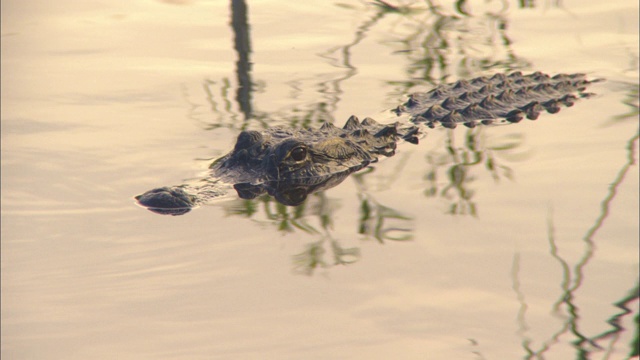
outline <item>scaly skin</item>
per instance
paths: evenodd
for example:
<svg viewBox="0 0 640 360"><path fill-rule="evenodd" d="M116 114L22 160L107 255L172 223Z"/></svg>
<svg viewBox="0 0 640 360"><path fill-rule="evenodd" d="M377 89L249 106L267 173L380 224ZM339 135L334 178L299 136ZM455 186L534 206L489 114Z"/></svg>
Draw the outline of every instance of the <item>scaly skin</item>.
<svg viewBox="0 0 640 360"><path fill-rule="evenodd" d="M437 122L448 128L454 128L460 123L473 128L479 123L488 124L500 119L504 119L510 122L519 122L524 116L532 120L537 119L541 112L557 113L562 105L569 107L580 97L589 96L584 91L592 81L587 80L585 74L559 74L552 77L539 72L524 76L521 72L515 72L508 75L498 74L491 77L480 77L467 81L463 80L439 86L428 92L412 94L407 102L395 110L397 114L408 113L414 123L423 123L432 128Z"/></svg>
<svg viewBox="0 0 640 360"><path fill-rule="evenodd" d="M275 127L262 132L254 131L244 131L239 134L234 149L226 155L214 161L210 167L211 171L210 180L197 187L185 185L157 188L136 197L138 203L155 212L163 214L180 215L201 203L224 194L223 183L232 185L242 199L250 199L267 192L285 205L297 205L306 199L306 194L337 185L349 175L378 160L378 156L391 156L395 154L397 141L401 139L414 143L418 143L418 127L412 125L400 127L398 123L382 125L369 118L360 121L353 115L341 129L326 122L320 129L302 129Z"/></svg>
<svg viewBox="0 0 640 360"><path fill-rule="evenodd" d="M418 127L414 126L399 128L398 124L381 125L368 117L361 122L353 115L341 129L326 122L320 129L296 129L275 127L262 132L254 131L244 131L240 133L233 151L217 160L210 166L215 176L232 183L250 183L255 184L267 181L290 181L328 175L354 169L358 170L372 162L377 161L379 155L392 156L395 152L397 140L401 138L417 144Z"/></svg>
<svg viewBox="0 0 640 360"><path fill-rule="evenodd" d="M542 111L557 113L562 105L571 107L578 98L591 95L584 92L589 84L599 80L589 81L584 74L560 74L552 77L538 72L527 75L517 72L508 75L498 74L491 77L481 77L438 86L430 91L411 94L407 102L394 110L398 115L409 114L411 125L394 124L382 125L369 118L361 122L353 115L341 129L327 123L318 129L303 129L274 127L261 132L248 130L240 133L233 150L210 165L211 173L203 185L194 187L187 185L157 188L136 197L138 203L157 213L176 215L184 214L197 205L225 193L222 184L232 185L242 199L250 199L267 192L286 205L299 205L309 193L335 186L350 174L377 161L379 156L393 156L399 139L418 144L419 124L432 128L438 123L447 128L455 128L459 122L469 127L498 121L519 122L525 117L535 121Z"/></svg>

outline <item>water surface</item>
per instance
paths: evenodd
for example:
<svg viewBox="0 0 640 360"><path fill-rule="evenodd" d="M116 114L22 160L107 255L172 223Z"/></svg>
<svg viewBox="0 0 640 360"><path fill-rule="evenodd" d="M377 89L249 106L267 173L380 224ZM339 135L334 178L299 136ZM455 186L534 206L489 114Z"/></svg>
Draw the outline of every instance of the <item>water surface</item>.
<svg viewBox="0 0 640 360"><path fill-rule="evenodd" d="M388 2L396 7L354 1L310 2L251 1L244 19L240 4L215 1L95 2L66 0L53 3L35 0L2 2L2 357L14 359L264 359L514 359L626 359L638 354L638 4L634 1L489 1L459 1L459 7L427 2ZM161 216L136 206L132 197L154 187L184 183L202 177L211 161L231 149L239 131L277 125L318 126L325 120L341 126L350 115L371 116L384 123L398 120L389 111L414 91L427 90L440 83L509 71L583 72L607 80L589 89L597 95L557 114L506 126L430 130L418 146L402 143L396 155L354 175L335 188L314 194L299 207L286 207L268 198L246 201L231 196L178 217Z"/></svg>

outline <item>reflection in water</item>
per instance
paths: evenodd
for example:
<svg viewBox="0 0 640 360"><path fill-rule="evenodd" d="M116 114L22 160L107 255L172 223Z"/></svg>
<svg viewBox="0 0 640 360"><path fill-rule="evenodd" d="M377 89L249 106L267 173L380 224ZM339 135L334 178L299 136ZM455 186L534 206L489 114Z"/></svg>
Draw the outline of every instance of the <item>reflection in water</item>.
<svg viewBox="0 0 640 360"><path fill-rule="evenodd" d="M344 69L341 73L329 73L314 86L323 100L308 104L301 103L269 114L258 111L250 112L251 87L248 60L250 50L245 3L233 1L232 6L232 23L236 40L235 47L239 57L237 75L239 84L237 102L246 119L257 121L261 128L269 128L272 119L277 118L290 126L307 127L316 125L323 121L333 121L333 112L340 100L341 84L356 74L357 70L351 59L352 50L367 37L367 33L385 16L399 16L411 31L407 34L404 30L390 33L393 39L383 43L392 45L401 44L402 48L395 52L411 60L404 80L390 82L401 86L394 91L404 97L415 85L435 85L448 78L453 70L460 77L468 77L489 68L516 69L529 65L514 54L507 33L506 7L500 1L497 7L487 9L479 16L473 15L464 1L457 2L456 12L449 13L441 6L429 1L426 7L417 1L406 5L396 5L378 0L365 8L343 4L339 5L357 11L367 11L372 13L357 29L352 40L344 45L333 47L320 55L336 68ZM446 144L451 159L434 161L439 155L429 156L433 170L426 176L432 185L426 192L428 196L440 196L451 201L449 213L477 215L477 205L471 199L474 193L465 186L474 179L467 175L470 167L481 163L464 161L465 151ZM482 157L485 167L497 181L501 175L510 178L511 169L497 163L491 152L511 150L506 148L483 149L474 144L473 155ZM436 170L449 163L448 176L449 184L439 192L437 188ZM215 82L207 81L205 90L213 112L219 114L221 109L216 105L211 87ZM293 90L292 98L295 100L304 80L294 80L288 81ZM206 128L215 128L223 126L245 130L248 126L245 121L241 127L217 121ZM221 96L225 104L224 109L230 109L229 102L225 96L228 92L223 85L221 89ZM436 77L433 70L437 68L441 74ZM519 146L518 142L511 142L510 147ZM458 64L455 70L450 66Z"/></svg>
<svg viewBox="0 0 640 360"><path fill-rule="evenodd" d="M640 86L636 84L637 85L630 85L625 100L622 102L630 108L630 109L627 113L615 116L612 120L615 122L626 121L632 119L637 119L640 114L640 109L639 105L640 99Z"/></svg>
<svg viewBox="0 0 640 360"><path fill-rule="evenodd" d="M405 79L389 82L397 87L393 93L400 96L412 92L414 86L434 86L446 81L451 77L460 78L470 78L484 71L493 69L510 70L529 68L531 64L526 60L516 55L511 46L512 42L507 34L508 26L508 7L505 1L487 1L485 10L478 10L476 14L464 1L457 1L455 8L448 10L444 6L429 0L426 7L419 7L405 14L404 19L413 31L406 35L390 34L393 39L385 42L397 47L396 53L407 57L410 62Z"/></svg>
<svg viewBox="0 0 640 360"><path fill-rule="evenodd" d="M477 340L473 339L468 339L470 342L473 348L474 349L470 352L473 354L477 357L478 360L485 360L486 358L482 353L481 351L477 350L479 344Z"/></svg>
<svg viewBox="0 0 640 360"><path fill-rule="evenodd" d="M348 265L357 261L360 256L360 250L356 247L348 248L342 247L338 241L327 236L323 236L321 240L307 244L304 251L293 256L294 271L299 274L312 275L314 271L320 268L326 268L337 265ZM325 258L327 251L325 248L328 246L331 253L332 262L328 262Z"/></svg>
<svg viewBox="0 0 640 360"><path fill-rule="evenodd" d="M244 1L232 0L231 5L231 24L235 38L237 88L235 99L243 119L233 112L232 87L229 79L205 80L203 86L207 101L217 120L204 125L206 129L225 127L239 131L255 127L269 129L276 121L291 127L314 127L323 122L333 123L336 106L341 98L343 83L357 74L357 67L352 60L352 52L386 16L395 16L404 25L394 27L382 43L393 48L393 52L408 59L405 77L388 82L394 87L391 97L405 96L419 86L435 86L452 78L468 78L492 69L509 70L528 67L530 63L514 54L508 34L506 2L488 2L490 7L476 15L465 1L458 1L453 13L429 0L426 5L416 2L406 5L395 5L379 0L364 8L341 4L354 11L370 13L357 28L352 39L345 44L331 47L319 55L340 72L333 71L313 78L312 88L317 89L318 102L306 103L299 96L308 80L303 78L287 81L292 90L290 104L280 110L265 112L255 108L252 102L253 83L249 56L251 52L247 6ZM304 251L294 256L295 269L300 273L311 274L317 269L357 261L359 253L358 247L345 247L331 235L332 213L328 209L337 206L322 191L338 184L356 170L367 169L352 176L357 186L357 196L360 202L358 233L379 242L412 240L411 218L380 203L364 189L373 169L366 165L295 183L276 180L253 182L238 182L233 186L242 200L222 204L228 213L254 219L263 218L283 232L299 231L318 235L319 239L307 245ZM478 205L474 200L473 182L485 171L496 181L513 178L513 170L503 160L516 161L527 155L520 150L524 139L516 134L497 139L488 137L482 127L465 130L461 145L454 132L447 130L444 144L427 154L428 173L424 176L428 187L424 192L430 198L439 197L449 202L448 214L478 216ZM216 197L225 192L220 183L203 179L197 184L185 184L183 188L195 187ZM580 285L578 281L572 287L567 283L565 287L567 294ZM532 2L522 2L520 7L534 7ZM524 325L525 306L520 314ZM524 304L524 294L518 296ZM311 225L315 218L319 225ZM584 256L585 265L590 256ZM326 259L330 252L333 260Z"/></svg>
<svg viewBox="0 0 640 360"><path fill-rule="evenodd" d="M640 301L640 289L638 283L627 295L615 303L613 304L622 311L610 317L606 322L613 328L591 338L589 342L596 344L606 341L609 341L608 346L598 346L599 349L605 349L607 357L611 354L620 338L621 334L626 330L620 323L629 315L633 315L633 311L629 307L632 303ZM635 317L635 335L630 345L629 346L631 350L627 357L631 358L636 357L640 354L639 344L640 346L640 323L639 325L640 312ZM583 354L588 355L587 350Z"/></svg>
<svg viewBox="0 0 640 360"><path fill-rule="evenodd" d="M278 231L285 233L291 233L297 230L310 234L317 234L321 231L311 224L312 217L325 218L327 215L320 209L332 208L334 205L332 201L322 196L314 197L313 201L307 201L297 206L293 207L286 206L273 200L270 196L262 196L254 200L238 200L226 203L223 206L227 215L232 215L252 218L256 221L261 222L255 218L261 217L265 219L267 224L275 225Z"/></svg>
<svg viewBox="0 0 640 360"><path fill-rule="evenodd" d="M303 251L293 256L294 271L301 274L311 275L319 268L329 268L336 265L346 265L354 263L359 259L360 251L358 247L347 247L339 240L332 237L332 232L336 211L339 206L338 202L326 196L325 192L319 191L310 198L296 206L286 206L269 195L262 195L253 200L239 200L222 204L227 214L251 218L255 221L264 222L258 218L263 218L283 233L291 233L299 231L309 234L319 235L319 240L306 244ZM363 173L373 172L375 168L369 168L362 173L355 174L354 177L359 185L357 195L360 200L358 234L364 235L364 239L372 238L381 243L389 241L407 241L412 239L412 219L396 210L381 204L363 190L366 186Z"/></svg>
<svg viewBox="0 0 640 360"><path fill-rule="evenodd" d="M294 207L282 205L269 196L261 196L252 201L240 200L224 203L223 207L228 215L242 216L255 219L254 221L263 222L259 217L266 219L266 223L275 225L278 231L289 233L300 231L310 234L319 235L319 240L304 245L304 250L292 256L294 272L311 276L315 270L329 268L336 265L349 265L360 259L360 251L358 247L347 247L331 235L334 222L335 211L339 207L339 203L319 192L310 199ZM383 234L386 229L381 225L380 230Z"/></svg>
<svg viewBox="0 0 640 360"><path fill-rule="evenodd" d="M364 235L375 239L381 244L387 241L407 241L412 240L412 228L410 223L413 219L396 210L380 203L370 194L365 190L370 187L367 184L367 175L375 171L375 168L369 168L352 176L356 184L358 191L357 195L360 202L360 213L358 230L358 234ZM392 173L399 174L404 168L406 161L401 161L399 167ZM392 186L393 178L390 176L382 178L386 181L386 187Z"/></svg>
<svg viewBox="0 0 640 360"><path fill-rule="evenodd" d="M427 155L427 162L430 168L425 176L428 186L424 192L427 197L434 197L439 196L451 202L447 213L454 215L468 215L477 216L478 209L476 204L473 200L474 192L470 186L476 178L472 174L472 170L487 171L497 183L502 178L513 179L513 172L511 168L501 163L501 158L515 161L524 158L522 152L516 152L523 144L523 137L518 134L508 135L500 139L493 138L488 140L483 127L467 129L462 145L456 145L455 131L448 131L445 145L443 150L436 149ZM447 179L445 185L439 185L444 182L440 179L442 171Z"/></svg>
<svg viewBox="0 0 640 360"><path fill-rule="evenodd" d="M484 18L458 0L459 16L434 8L412 11L379 0L364 13L354 13L357 29L319 51L336 69L323 73L314 69L289 81L293 98L266 99L286 106L278 112L266 112L260 88L272 90L262 76L276 76L288 66L272 62L251 67L257 51L255 6L271 6L274 2L231 2L231 27L244 26L246 48L238 44L241 30L236 30L235 54L212 71L237 66L224 75L198 76L196 89L185 87L185 96L214 116L205 126L226 128L188 138L191 126L180 127L165 143L145 131L150 123L163 132L175 121L176 103L112 103L71 108L63 103L67 93L89 92L97 96L123 87L168 93L177 79L190 83L202 70L201 56L235 48L226 41L204 45L202 35L212 29L185 17L198 12L153 14L138 6L122 9L132 21L106 22L114 7L80 12L85 27L76 27L79 18L69 13L21 19L26 37L17 39L19 63L35 53L46 57L55 50L81 51L91 37L99 56L57 56L44 62L26 62L19 68L53 70L14 78L46 84L66 74L72 79L95 73L85 85L71 81L46 102L42 95L50 92L17 92L12 98L24 110L27 121L54 114L43 125L61 123L62 131L48 132L15 116L10 120L21 132L10 136L9 170L16 171L3 217L13 223L3 240L3 259L10 258L3 298L10 309L4 339L9 353L49 353L49 357L109 357L119 352L133 358L227 357L310 358L339 353L348 358L383 358L394 352L412 358L466 358L513 358L497 355L514 352L533 358L555 358L554 352L574 351L570 343L575 340L581 357L608 358L602 349L637 353L638 334L627 349L638 302L638 283L628 278L627 265L638 261L619 248L604 248L604 228L627 221L629 217L614 219L622 196L620 184L633 165L624 169L602 211L602 219L595 222L592 232L569 253L551 224L548 249L543 235L533 241L550 267L560 271L523 274L526 255L514 258L514 287L519 303L509 300L508 262L513 254L511 232L530 222L536 231L537 204L555 193L554 184L534 184L525 204L518 194L535 181L510 186L511 176L523 178L521 164L512 162L525 147L521 137L494 137L501 129L436 129L419 148L405 143L396 157L353 174L284 186L278 181L235 184L240 197L182 217L167 218L125 205L117 197L150 178L171 176L166 169L155 175L142 167L169 164L197 147L202 157L223 149L242 131L270 128L274 125L311 126L337 119L336 104L350 106L340 92L359 85L372 112L385 108L372 94L379 83L389 100L421 86L503 67L513 18L486 17L495 42L485 42L486 33L473 28ZM590 133L599 122L587 115L575 130L586 137L557 145L562 133L542 142L562 149L531 165L554 169L577 161L592 139L602 151L620 134ZM563 206L578 203L581 217L598 207L610 184L603 185L594 202L592 188L602 177L581 182L584 188L562 185ZM141 36L114 47L113 40L138 28L143 36L158 28L176 52L160 49L157 42L137 47ZM44 35L33 28L88 31L35 50L32 41ZM360 64L362 57L382 57L399 48L394 58L414 72L412 76L388 75L394 61ZM364 54L361 44L384 30L386 37L407 42L387 42ZM535 311L525 276L543 291L538 301L549 301L542 313ZM264 46L301 44L301 35L282 41L281 34L270 30ZM349 19L322 28L309 43L339 36L325 32L350 26ZM190 201L187 188L167 190L167 201ZM632 225L611 231L624 237L617 243L633 247ZM322 90L313 105L299 99L295 92ZM607 59L579 57L574 63L608 65ZM449 213L463 216L440 216L433 204L445 201ZM610 171L610 155L600 163L583 168ZM353 76L373 68L381 74L372 79ZM537 174L535 180L554 182L554 173ZM266 9L262 25L269 26L275 9ZM585 221L568 216L570 231ZM554 67L551 49L539 57ZM390 184L390 191L368 190L380 183ZM288 24L306 33L303 19ZM610 297L616 307L602 307L599 301ZM558 319L545 313L554 301ZM616 106L609 96L597 105ZM527 22L523 38L534 37ZM572 28L567 38L585 36ZM220 184L209 183L207 189L214 194ZM148 122L162 114L173 119ZM323 191L342 180L339 190ZM125 128L130 135L112 141ZM100 85L106 76L119 82ZM132 75L128 83L113 75ZM514 340L511 331L521 334L523 341ZM584 172L571 170L566 180ZM317 278L327 271L332 279ZM611 296L602 290L617 288ZM124 115L111 121L115 111ZM83 61L88 67L75 69Z"/></svg>
<svg viewBox="0 0 640 360"><path fill-rule="evenodd" d="M372 237L380 243L387 241L405 241L412 240L412 228L410 227L393 225L398 222L403 224L413 219L408 217L397 210L381 204L374 199L370 197L359 194L360 200L360 222L357 233Z"/></svg>
<svg viewBox="0 0 640 360"><path fill-rule="evenodd" d="M527 332L530 328L526 321L526 313L528 309L525 296L521 289L521 284L519 280L520 266L520 255L516 253L513 258L513 262L511 272L512 284L512 288L516 294L518 302L520 306L516 319L518 326L516 334L522 338L522 346L528 356L527 358L531 358L534 353L530 346L531 346L532 340L527 334Z"/></svg>
<svg viewBox="0 0 640 360"><path fill-rule="evenodd" d="M519 0L519 4L521 8L534 8L536 0Z"/></svg>
<svg viewBox="0 0 640 360"><path fill-rule="evenodd" d="M204 81L204 90L212 111L219 119L206 125L207 129L227 127L241 132L235 150L212 164L213 174L208 174L196 183L155 189L137 197L138 201L157 213L179 215L186 213L192 207L220 197L233 187L243 201L245 209L232 212L250 217L257 214L258 202L268 205L265 195L273 196L281 205L296 206L296 220L289 223L288 211L276 204L282 218L267 213L267 218L280 223L279 229L286 231L297 229L310 232L312 228L300 224L305 202L309 194L319 192L317 198L325 198L321 191L337 185L353 172L363 169L377 160L363 155L354 156L361 161L344 167L346 156L334 154L353 151L354 146L346 144L343 134L335 130L336 137L314 143L314 148L298 148L286 140L274 147L270 155L258 156L271 146L271 137L280 138L280 132L302 141L310 136L297 130L271 130L275 118L292 128L308 128L323 122L333 123L333 114L342 95L341 85L358 72L351 58L352 51L385 16L396 16L405 24L404 28L388 32L393 41L382 41L389 46L402 46L395 52L410 60L403 80L391 82L402 95L409 93L414 86L439 84L451 76L467 77L492 68L513 69L529 65L514 54L507 33L506 9L501 1L498 7L485 10L480 16L473 15L465 1L457 1L457 12L449 13L441 6L429 1L426 7L417 3L396 6L379 0L364 10L371 12L356 30L352 40L343 45L332 47L320 55L341 72L330 72L317 79L314 87L323 100L310 105L296 99L305 79L288 81L293 90L291 106L275 112L265 112L255 109L252 103L251 52L247 6L243 0L231 0L231 25L234 35L234 46L238 59L236 63L237 89L235 100L244 120L232 112L231 87L229 79ZM472 186L478 171L487 171L495 181L512 177L513 170L503 163L502 159L517 160L522 154L515 151L524 143L518 135L488 141L482 128L466 130L463 146L456 144L455 132L447 131L444 146L429 153L427 159L430 169L425 177L429 187L424 191L427 197L440 197L449 202L448 214L477 216L478 210ZM411 227L404 224L411 219L380 203L364 191L368 171L362 171L354 179L359 186L360 218L358 233L379 240L411 240ZM351 126L348 122L345 128L355 131L346 139L366 143L377 154L394 155L396 134L411 142L417 142L417 127L400 128L395 125L380 126L374 123ZM318 159L311 161L312 176L282 178L284 164L328 153L334 158L344 159L336 162L345 169L336 170L335 165L316 165ZM242 172L223 168L228 161L244 166ZM374 133L375 142L384 130L384 145L365 140ZM310 133L335 132L328 124ZM266 130L265 135L249 130L252 123ZM256 168L264 169L264 173L256 174ZM325 239L332 238L325 232Z"/></svg>
<svg viewBox="0 0 640 360"><path fill-rule="evenodd" d="M240 198L248 200L254 199L261 195L267 194L271 196L278 202L287 206L296 206L302 204L306 199L309 194L322 190L334 187L339 184L356 169L350 169L350 170L323 176L318 176L301 179L293 183L290 181L269 181L257 184L245 183L234 184L234 188L237 192Z"/></svg>
<svg viewBox="0 0 640 360"><path fill-rule="evenodd" d="M232 27L234 34L234 47L237 53L238 57L236 64L236 70L238 82L238 86L236 98L241 111L244 115L245 120L251 118L252 114L251 94L252 90L251 73L251 65L249 57L251 50L247 10L247 6L244 0L231 0Z"/></svg>
<svg viewBox="0 0 640 360"><path fill-rule="evenodd" d="M553 306L553 314L564 323L549 339L542 342L538 349L533 349L531 345L532 339L525 334L529 328L525 318L527 307L524 295L521 290L518 278L519 274L519 255L514 256L512 272L513 289L520 304L520 310L518 314L518 333L522 338L522 345L527 355L525 359L543 359L545 353L551 349L563 335L570 333L576 339L572 342L576 350L578 359L590 359L592 353L606 351L606 359L614 348L622 333L627 330L621 324L624 318L633 315L633 311L628 307L631 303L640 301L640 292L638 283L614 305L622 311L612 315L607 322L612 328L594 336L588 336L580 328L579 308L576 301L577 293L585 280L584 275L586 267L595 254L595 235L603 226L609 214L612 202L630 169L636 165L635 153L640 134L636 133L627 143L627 162L619 171L601 205L601 212L592 227L588 229L583 239L585 247L583 253L578 261L573 267L559 254L556 242L553 221L550 215L548 222L548 237L550 249L550 254L561 266L563 276L560 286L563 292ZM638 356L639 332L638 322L640 314L636 314L635 321L636 327L628 358Z"/></svg>

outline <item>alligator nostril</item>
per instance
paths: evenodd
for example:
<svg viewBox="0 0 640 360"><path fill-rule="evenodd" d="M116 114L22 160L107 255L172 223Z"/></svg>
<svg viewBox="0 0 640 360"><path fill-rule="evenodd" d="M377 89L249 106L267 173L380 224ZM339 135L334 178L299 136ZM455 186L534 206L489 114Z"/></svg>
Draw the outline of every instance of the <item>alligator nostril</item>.
<svg viewBox="0 0 640 360"><path fill-rule="evenodd" d="M264 138L260 132L251 130L247 130L241 132L238 136L236 144L234 148L235 151L239 151L243 149L247 149L256 144L264 142Z"/></svg>

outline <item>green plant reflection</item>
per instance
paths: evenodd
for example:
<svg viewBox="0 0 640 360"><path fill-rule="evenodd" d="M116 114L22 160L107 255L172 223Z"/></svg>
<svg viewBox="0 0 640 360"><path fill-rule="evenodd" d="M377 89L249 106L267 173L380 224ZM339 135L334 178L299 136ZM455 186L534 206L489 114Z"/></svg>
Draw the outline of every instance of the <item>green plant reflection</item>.
<svg viewBox="0 0 640 360"><path fill-rule="evenodd" d="M431 0L425 4L418 1L396 4L378 0L366 6L342 3L337 5L350 11L368 14L357 28L352 38L344 44L331 47L321 54L338 72L332 71L315 80L314 87L320 100L309 103L295 100L307 80L290 80L292 104L276 111L262 112L251 103L251 93L256 86L251 80L249 60L251 50L249 37L248 10L243 1L235 0L231 3L233 29L238 60L236 66L238 85L235 102L243 114L242 119L232 111L230 80L222 79L216 91L216 81L206 80L203 86L212 112L218 116L218 120L205 124L206 129L225 127L240 131L251 127L268 128L277 119L277 123L295 127L317 126L323 121L334 122L333 114L342 95L342 84L358 72L352 60L352 52L385 17L393 16L395 21L402 21L402 26L396 26L381 42L391 47L391 51L406 58L408 65L402 80L387 81L392 87L390 97L404 97L415 86L430 86L440 83L453 76L464 77L492 68L511 69L526 67L529 63L514 55L507 33L507 8L504 2L499 2L475 16L464 1L459 1L449 10ZM425 194L429 197L439 196L451 202L448 213L477 215L478 209L469 185L475 178L469 174L471 169L485 169L497 182L501 177L511 178L512 169L498 161L497 154L506 155L522 144L522 138L505 138L502 143L485 145L482 129L468 130L464 146L456 146L453 133L448 134L448 143L433 151L427 159L431 169L425 178L429 184ZM444 170L449 183L440 189L438 185L438 173ZM369 203L375 203L370 196L363 203L362 210L367 211Z"/></svg>
<svg viewBox="0 0 640 360"><path fill-rule="evenodd" d="M476 178L475 174L487 173L497 182L504 178L511 180L513 176L513 170L502 162L503 160L516 161L523 159L528 155L520 149L525 141L521 134L506 135L500 138L486 136L485 128L479 127L466 130L461 141L457 140L455 131L448 130L444 145L431 151L426 158L429 168L424 178L427 184L424 194L428 197L439 197L450 202L447 213L454 215L468 215L477 216L478 212L477 204L473 201L474 191L471 185ZM443 176L447 180L440 180Z"/></svg>
<svg viewBox="0 0 640 360"><path fill-rule="evenodd" d="M305 250L293 256L294 271L299 274L312 275L316 269L325 268L337 265L348 265L357 261L360 257L360 251L358 247L347 248L343 247L338 241L329 237L325 236L321 240L305 245ZM327 254L327 246L330 250L332 259L330 263L325 258Z"/></svg>
<svg viewBox="0 0 640 360"><path fill-rule="evenodd" d="M627 161L618 173L601 204L600 213L583 238L584 248L582 255L574 265L560 255L557 244L552 216L548 219L548 238L551 257L557 261L562 269L561 294L553 306L552 313L556 318L564 320L562 326L538 347L534 349L532 339L526 335L528 328L525 316L528 307L518 279L520 259L518 253L514 257L512 272L513 289L520 304L520 310L517 317L518 325L518 333L522 338L522 346L526 354L526 359L543 359L545 353L551 350L554 345L559 343L562 336L570 333L573 339L572 343L576 350L576 359L591 359L593 354L604 351L607 359L613 351L622 333L627 330L621 325L624 319L633 316L633 311L629 308L630 304L640 301L640 292L638 282L613 305L621 311L613 314L607 321L610 328L590 337L580 326L580 315L578 301L578 291L583 285L585 281L585 269L596 253L596 244L595 239L598 232L603 226L610 213L611 205L628 172L636 165L635 153L640 134L636 133L627 143ZM636 314L633 321L636 328L627 358L638 356L638 350L640 327L638 321L640 314Z"/></svg>
<svg viewBox="0 0 640 360"><path fill-rule="evenodd" d="M335 265L350 265L359 259L360 251L358 247L347 247L332 235L335 213L340 207L340 201L330 198L325 192L321 191L314 194L306 201L296 206L286 206L267 195L263 195L254 200L236 200L222 203L222 206L228 216L241 216L249 218L261 224L274 227L278 231L289 234L296 232L301 232L321 239L304 245L305 250L293 256L294 271L301 274L312 275L318 268L329 268ZM359 184L358 197L360 203L359 212L358 233L362 236L362 240L373 239L380 243L384 243L388 241L407 241L412 239L412 219L398 211L382 204L377 201L363 190L367 187L364 174L356 174L354 177ZM375 168L370 168L363 173L373 172ZM331 256L332 260L326 260L327 256Z"/></svg>
<svg viewBox="0 0 640 360"><path fill-rule="evenodd" d="M391 104L401 103L407 94L457 79L474 77L497 69L505 71L531 68L531 62L515 53L509 33L509 1L484 1L485 8L474 9L468 1L457 0L450 9L432 0L394 3L378 0L368 3L341 3L336 5L361 21L348 40L320 52L319 57L330 66L330 70L287 80L291 92L285 104L273 111L264 111L253 97L269 85L252 72L248 8L244 0L231 0L231 21L237 58L234 86L231 75L220 79L205 79L202 84L205 100L215 119L201 122L204 130L224 128L236 133L249 129L265 129L275 125L295 127L318 127L323 122L333 123L346 84L355 77L359 69L352 54L375 30L383 30L383 38L379 40L404 67L403 76L385 79L385 94ZM377 180L390 186L403 168L405 161L401 159L392 175L381 175L374 166L348 175L355 187L356 237L338 239L333 230L342 202L329 196L325 189L304 194L304 198L292 194L288 207L273 197L274 189L250 192L252 199L237 199L219 204L229 216L243 217L284 234L302 234L308 239L291 258L294 272L309 276L338 265L355 264L361 257L360 246L368 242L381 243L413 240L413 218L379 200L368 190ZM623 332L628 331L622 324L633 323L636 327L628 352L629 358L639 355L639 316L630 306L640 300L638 283L631 285L615 302L605 328L591 335L581 324L579 291L586 281L585 271L596 252L596 236L606 221L618 189L636 162L634 156L639 136L637 131L627 142L628 160L611 184L600 206L600 213L582 239L583 249L577 261L572 262L559 250L552 213L547 220L549 255L559 265L562 274L557 297L550 313L562 323L548 338L536 339L530 332L532 325L527 322L527 296L520 281L520 255L515 253L511 271L512 287L520 307L516 317L517 331L526 359L542 359L562 341L571 341L578 359L586 359L605 351L605 359L618 347ZM446 204L446 214L477 217L480 211L475 183L484 175L496 182L513 179L516 172L512 164L529 157L521 134L494 135L483 126L464 130L441 130L441 140L428 142L431 147L421 165L426 166L421 201L440 201ZM605 125L614 126L624 121L634 121L638 116L638 85L629 85L624 103L630 111L610 119ZM193 95L185 90L184 97L192 105L189 116L198 122L196 101L189 100ZM517 1L521 9L536 8L536 1ZM475 355L482 358L476 339L470 339ZM313 101L304 101L303 92L313 89ZM394 19L394 25L382 28L384 20ZM389 123L395 120L389 112ZM551 6L562 7L561 1Z"/></svg>
<svg viewBox="0 0 640 360"><path fill-rule="evenodd" d="M460 78L467 78L498 69L502 71L529 68L531 63L515 53L509 34L508 1L486 1L483 8L472 7L467 1L459 0L450 8L431 0L392 3L388 1L377 0L370 3L341 3L336 5L362 20L348 40L320 52L319 57L330 66L330 70L288 80L290 95L285 104L276 110L264 111L254 98L269 85L252 72L249 9L244 0L231 0L231 26L237 58L234 85L233 76L203 80L202 91L214 120L201 121L197 115L197 101L189 100L194 96L185 89L184 96L191 106L189 116L202 124L205 130L225 128L235 133L249 129L265 129L274 125L297 127L317 127L324 121L332 123L345 86L359 71L352 54L375 29L383 30L384 36L379 42L389 48L389 53L399 57L398 64L405 64L403 76L384 80L390 103L400 103L407 94ZM431 141L428 146L432 147L426 156L426 169L422 201L440 201L445 203L447 214L478 216L481 206L477 201L475 182L483 176L489 176L496 182L513 179L515 171L511 164L528 157L521 134L493 135L482 126L465 130L444 130L441 143ZM294 256L296 272L311 274L317 269L354 263L359 257L358 246L347 246L332 234L335 210L341 206L340 202L329 197L325 191L328 187L315 189L307 194L286 194L288 207L266 194L278 193L275 186L267 189L244 189L249 196L221 204L229 216L242 216L272 227L283 233L304 233L315 239L305 246L305 250ZM380 202L367 189L372 181L394 182L393 175L370 176L376 169L370 167L348 176L356 186L358 224L356 234L364 240L372 239L379 243L411 240L413 236L413 219L400 211ZM633 110L621 118L637 117L637 88L629 92L628 103ZM305 101L302 92L313 89L313 101ZM522 8L534 8L536 3L523 1L518 4ZM395 120L389 112L389 123ZM391 18L393 25L387 26Z"/></svg>
<svg viewBox="0 0 640 360"><path fill-rule="evenodd" d="M248 9L244 0L231 0L232 26L235 37L234 48L237 54L235 99L231 76L217 80L207 79L201 85L214 120L201 123L205 130L228 128L236 132L252 128L265 129L275 124L296 127L317 127L324 121L332 123L346 83L359 72L351 54L384 19L394 18L396 25L384 29L382 43L405 65L403 77L384 80L389 101L398 104L407 94L460 78L468 78L496 69L505 70L530 69L531 63L515 53L509 33L509 1L486 1L484 9L476 10L465 0L457 0L450 9L432 0L399 3L377 0L367 4L339 3L338 8L355 13L362 20L348 41L328 48L318 55L333 68L322 74L288 80L291 100L275 111L263 111L254 101L253 93L267 87L251 71ZM302 249L292 256L293 270L299 274L308 275L339 265L350 265L360 260L362 239L382 244L392 241L408 241L413 239L413 218L380 202L367 190L373 181L394 182L394 175L370 177L377 169L369 167L349 176L356 188L357 235L360 241L354 244L333 234L336 213L342 206L341 201L331 198L323 189L287 206L261 191L251 200L238 199L221 204L227 215L245 217L285 234L302 233L313 239L301 245ZM562 323L548 338L535 339L530 332L532 326L527 321L527 296L520 282L520 255L515 253L511 271L512 287L520 307L516 317L517 330L526 359L543 359L556 345L569 338L579 359L589 359L595 353L605 352L605 359L617 348L626 323L633 323L636 327L628 352L628 358L639 356L639 315L631 310L631 304L640 300L639 286L637 282L615 302L605 330L590 335L581 325L579 290L586 281L585 270L596 253L596 235L607 219L618 188L636 161L634 157L638 136L637 131L628 141L628 161L619 171L601 205L600 214L583 237L583 249L578 260L572 264L559 250L552 215L548 219L549 254L561 269L560 291L550 313ZM425 157L427 170L424 176L424 201L441 201L446 203L446 214L478 217L480 209L474 184L481 176L489 176L496 182L513 179L515 171L511 164L528 158L523 136L519 134L491 135L483 126L461 131L444 130L441 143L430 142L431 149ZM628 112L612 118L606 126L638 118L638 85L630 85L624 102L629 108ZM308 88L315 89L314 101L305 101L301 95ZM517 1L521 9L536 8L536 1ZM475 356L483 358L474 339L470 339ZM551 6L562 7L561 1ZM185 93L187 101L193 95Z"/></svg>

